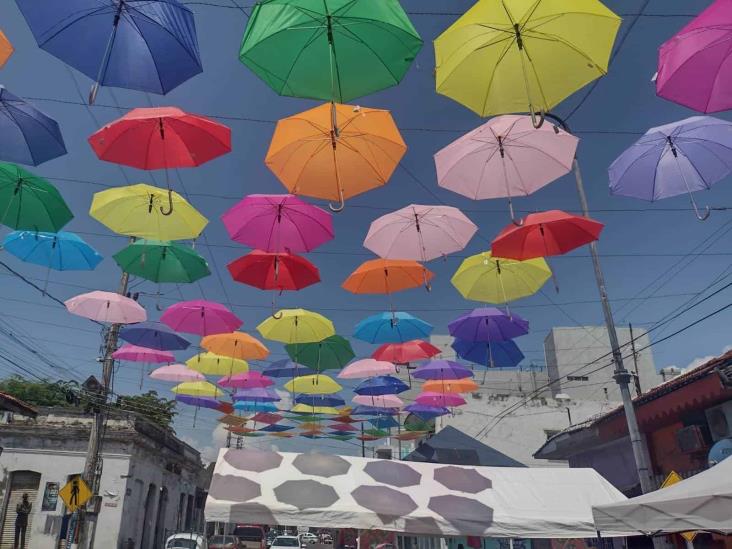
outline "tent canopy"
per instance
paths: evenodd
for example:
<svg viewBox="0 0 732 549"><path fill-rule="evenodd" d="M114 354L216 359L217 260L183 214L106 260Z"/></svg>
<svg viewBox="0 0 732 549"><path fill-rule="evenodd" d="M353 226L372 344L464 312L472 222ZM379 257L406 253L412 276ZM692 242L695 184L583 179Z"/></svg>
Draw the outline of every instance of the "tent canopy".
<svg viewBox="0 0 732 549"><path fill-rule="evenodd" d="M593 513L597 529L601 532L608 531L624 531L631 535L640 533L648 535L690 531L705 531L732 534L732 458L728 458L711 468L671 486L618 503L593 507Z"/></svg>
<svg viewBox="0 0 732 549"><path fill-rule="evenodd" d="M477 467L371 459L321 454L280 453L245 449L221 449L217 460L205 510L206 521L235 522L297 526L327 526L335 528L378 529L424 535L542 538L594 537L596 533L591 511L592 506L622 501L626 498L592 469Z"/></svg>

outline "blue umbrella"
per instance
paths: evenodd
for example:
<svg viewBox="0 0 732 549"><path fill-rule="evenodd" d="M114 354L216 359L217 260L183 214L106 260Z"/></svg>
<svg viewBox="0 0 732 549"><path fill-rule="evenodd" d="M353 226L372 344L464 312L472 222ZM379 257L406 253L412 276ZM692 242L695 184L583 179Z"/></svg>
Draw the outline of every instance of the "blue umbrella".
<svg viewBox="0 0 732 549"><path fill-rule="evenodd" d="M441 416L449 414L450 412L447 408L443 407L427 405L416 403L405 406L404 410L413 414L426 421Z"/></svg>
<svg viewBox="0 0 732 549"><path fill-rule="evenodd" d="M363 381L354 388L354 393L361 395L376 396L397 394L408 390L409 386L399 379L392 376L387 375L385 376L377 376Z"/></svg>
<svg viewBox="0 0 732 549"><path fill-rule="evenodd" d="M404 312L389 313L385 312L367 318L358 323L355 328L354 337L370 343L399 343L416 339L428 338L434 327L424 321Z"/></svg>
<svg viewBox="0 0 732 549"><path fill-rule="evenodd" d="M262 372L265 375L272 378L292 378L302 376L315 374L316 372L304 366L291 361L287 359L283 359L272 363L265 367Z"/></svg>
<svg viewBox="0 0 732 549"><path fill-rule="evenodd" d="M129 343L143 347L159 350L165 350L169 351L186 349L191 344L187 340L177 334L165 325L159 322L154 322L150 321L124 326L120 329L119 337Z"/></svg>
<svg viewBox="0 0 732 549"><path fill-rule="evenodd" d="M448 324L450 335L458 339L469 341L504 341L527 334L529 329L529 323L515 313L510 316L504 312L494 307L484 307L475 309L469 313L458 318Z"/></svg>
<svg viewBox="0 0 732 549"><path fill-rule="evenodd" d="M396 415L400 412L398 408L387 408L375 407L363 405L358 405L352 409L351 416L389 416Z"/></svg>
<svg viewBox="0 0 732 549"><path fill-rule="evenodd" d="M382 416L380 417L372 418L368 421L374 428L379 429L388 429L395 428L399 426L399 422L390 416Z"/></svg>
<svg viewBox="0 0 732 549"><path fill-rule="evenodd" d="M66 148L57 122L40 111L31 104L9 92L4 86L0 86L0 160L4 161L36 166L42 163L66 154ZM46 9L46 5L42 6L38 5L40 9Z"/></svg>
<svg viewBox="0 0 732 549"><path fill-rule="evenodd" d="M302 404L313 407L336 407L345 405L344 399L333 395L309 395L303 394L295 397L295 404Z"/></svg>
<svg viewBox="0 0 732 549"><path fill-rule="evenodd" d="M193 13L177 0L67 0L41 3L36 0L15 0L40 47L95 81L89 100L93 103L99 85L131 89L159 94L165 94L202 70Z"/></svg>
<svg viewBox="0 0 732 549"><path fill-rule="evenodd" d="M294 429L294 426L289 426L276 424L272 424L257 430L263 432L283 432Z"/></svg>
<svg viewBox="0 0 732 549"><path fill-rule="evenodd" d="M15 231L6 235L2 246L5 250L23 261L39 265L60 271L75 270L94 270L103 259L101 255L76 234L68 232L51 233L45 232Z"/></svg>
<svg viewBox="0 0 732 549"><path fill-rule="evenodd" d="M460 358L487 367L510 368L516 367L525 357L516 344L512 340L502 341L496 341L491 343L485 342L475 342L460 340L456 339L452 344L452 347Z"/></svg>
<svg viewBox="0 0 732 549"><path fill-rule="evenodd" d="M250 412L275 412L279 410L275 405L270 402L258 402L242 400L234 402L234 408L238 410Z"/></svg>

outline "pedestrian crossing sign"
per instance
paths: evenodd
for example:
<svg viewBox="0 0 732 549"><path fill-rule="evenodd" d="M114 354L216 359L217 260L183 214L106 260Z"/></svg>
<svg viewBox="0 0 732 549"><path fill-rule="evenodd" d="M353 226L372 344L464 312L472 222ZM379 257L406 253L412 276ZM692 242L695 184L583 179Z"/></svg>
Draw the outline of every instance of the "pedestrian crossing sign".
<svg viewBox="0 0 732 549"><path fill-rule="evenodd" d="M70 479L64 487L59 491L59 495L62 499L69 510L73 512L84 506L84 504L91 498L92 493L89 487L78 474Z"/></svg>

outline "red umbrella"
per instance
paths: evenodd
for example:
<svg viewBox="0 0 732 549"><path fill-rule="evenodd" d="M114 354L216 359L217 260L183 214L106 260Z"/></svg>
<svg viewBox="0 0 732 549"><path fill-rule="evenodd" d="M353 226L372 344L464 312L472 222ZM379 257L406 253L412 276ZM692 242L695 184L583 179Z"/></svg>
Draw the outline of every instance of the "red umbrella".
<svg viewBox="0 0 732 549"><path fill-rule="evenodd" d="M421 340L413 340L401 343L388 343L381 346L372 354L372 358L379 360L400 364L404 364L416 361L429 359L441 353L440 349L425 341Z"/></svg>
<svg viewBox="0 0 732 549"><path fill-rule="evenodd" d="M264 290L299 290L320 281L320 276L317 267L304 258L297 255L286 253L269 253L255 250L237 259L227 265L228 270L235 281Z"/></svg>

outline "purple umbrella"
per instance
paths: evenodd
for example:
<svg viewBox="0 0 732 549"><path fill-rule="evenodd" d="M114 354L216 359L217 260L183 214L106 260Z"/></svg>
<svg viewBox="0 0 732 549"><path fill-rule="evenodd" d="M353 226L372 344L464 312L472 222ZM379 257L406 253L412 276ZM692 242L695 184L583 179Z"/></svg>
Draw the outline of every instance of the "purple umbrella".
<svg viewBox="0 0 732 549"><path fill-rule="evenodd" d="M509 315L495 307L477 308L449 323L448 327L450 335L461 340L475 342L492 342L509 340L527 334L529 327L529 322L515 314Z"/></svg>
<svg viewBox="0 0 732 549"><path fill-rule="evenodd" d="M159 322L148 321L125 326L120 329L119 337L131 344L152 349L167 351L178 350L189 348L190 342L177 334L165 325Z"/></svg>
<svg viewBox="0 0 732 549"><path fill-rule="evenodd" d="M412 372L412 376L418 379L429 380L453 380L469 378L473 377L473 371L456 362L447 360L431 360L424 363Z"/></svg>
<svg viewBox="0 0 732 549"><path fill-rule="evenodd" d="M266 388L255 387L253 388L245 388L237 390L233 397L234 401L239 401L239 400L251 402L276 402L281 400L281 397L275 392Z"/></svg>
<svg viewBox="0 0 732 549"><path fill-rule="evenodd" d="M198 397L187 395L176 395L175 401L185 404L202 408L213 409L219 409L222 403L216 399L212 397Z"/></svg>
<svg viewBox="0 0 732 549"><path fill-rule="evenodd" d="M649 129L637 142L621 154L609 167L610 194L631 197L651 201L688 193L693 207L699 219L703 220L709 217L709 207L704 214L700 213L692 193L701 190L710 189L712 185L730 174L732 170L732 123L708 116L695 116L681 121Z"/></svg>

